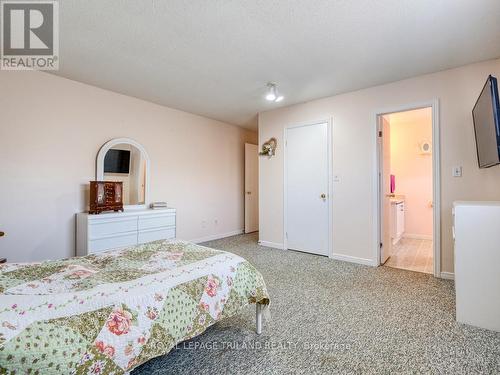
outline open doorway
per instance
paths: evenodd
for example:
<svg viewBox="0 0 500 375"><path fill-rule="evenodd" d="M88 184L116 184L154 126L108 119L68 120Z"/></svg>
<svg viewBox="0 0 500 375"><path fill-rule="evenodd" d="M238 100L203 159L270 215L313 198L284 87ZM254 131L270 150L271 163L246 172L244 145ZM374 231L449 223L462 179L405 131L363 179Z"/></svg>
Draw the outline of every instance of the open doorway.
<svg viewBox="0 0 500 375"><path fill-rule="evenodd" d="M386 113L378 115L380 168L380 236L381 240L380 263L386 266L433 274L437 274L436 263L435 228L434 222L435 218L435 162L437 158L433 156L433 107L429 106L420 108Z"/></svg>

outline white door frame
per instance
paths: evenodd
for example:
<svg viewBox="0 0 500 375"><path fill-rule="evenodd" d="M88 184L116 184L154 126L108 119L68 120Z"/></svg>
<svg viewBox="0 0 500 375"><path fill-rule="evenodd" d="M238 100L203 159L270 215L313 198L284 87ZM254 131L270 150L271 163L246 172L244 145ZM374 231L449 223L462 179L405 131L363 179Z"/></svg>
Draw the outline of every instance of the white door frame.
<svg viewBox="0 0 500 375"><path fill-rule="evenodd" d="M327 130L328 138L327 136L328 172L328 229L329 227L328 236L328 257L332 258L334 253L333 244L333 144L332 140L333 134L333 118L300 123L285 126L283 132L284 148L283 169L284 173L283 174L283 249L288 251L287 230L287 167L286 161L287 159L287 130L289 129L327 123Z"/></svg>
<svg viewBox="0 0 500 375"><path fill-rule="evenodd" d="M374 130L375 150L376 154L375 161L375 173L373 177L374 185L373 196L375 217L374 224L374 237L376 241L374 244L374 252L375 264L380 265L381 251L380 247L381 239L381 199L382 195L380 179L382 156L378 133L379 129L379 116L392 113L412 110L430 107L432 108L432 153L433 175L433 247L434 277L441 277L441 196L440 163L440 143L439 100L435 99L430 101L411 104L398 107L382 109L375 112L374 119Z"/></svg>

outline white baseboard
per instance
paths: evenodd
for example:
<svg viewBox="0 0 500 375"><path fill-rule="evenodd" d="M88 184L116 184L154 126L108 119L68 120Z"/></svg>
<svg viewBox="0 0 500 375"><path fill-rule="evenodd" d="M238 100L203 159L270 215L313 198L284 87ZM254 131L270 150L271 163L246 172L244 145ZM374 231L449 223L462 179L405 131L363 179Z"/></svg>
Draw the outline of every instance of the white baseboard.
<svg viewBox="0 0 500 375"><path fill-rule="evenodd" d="M370 259L361 258L349 256L339 254L335 254L329 258L333 259L348 262L359 264L370 266L377 266L377 264ZM274 248L282 250L284 245L282 243L278 243L266 241L259 241L259 245L267 247Z"/></svg>
<svg viewBox="0 0 500 375"><path fill-rule="evenodd" d="M450 272L442 272L441 271L440 276L442 279L454 280L454 273Z"/></svg>
<svg viewBox="0 0 500 375"><path fill-rule="evenodd" d="M211 235L195 239L190 240L189 242L197 243L201 243L205 242L224 238L242 234L244 233L244 229L240 229L238 230L222 234L219 234Z"/></svg>
<svg viewBox="0 0 500 375"><path fill-rule="evenodd" d="M350 256L338 254L333 254L330 258L332 259L349 262L359 264L370 266L377 266L373 260L369 259Z"/></svg>
<svg viewBox="0 0 500 375"><path fill-rule="evenodd" d="M403 238L414 239L429 240L433 240L433 236L431 235L418 234L404 233L403 236Z"/></svg>
<svg viewBox="0 0 500 375"><path fill-rule="evenodd" d="M283 250L283 245L282 243L278 243L266 241L258 241L259 245L266 247L274 248L278 249Z"/></svg>

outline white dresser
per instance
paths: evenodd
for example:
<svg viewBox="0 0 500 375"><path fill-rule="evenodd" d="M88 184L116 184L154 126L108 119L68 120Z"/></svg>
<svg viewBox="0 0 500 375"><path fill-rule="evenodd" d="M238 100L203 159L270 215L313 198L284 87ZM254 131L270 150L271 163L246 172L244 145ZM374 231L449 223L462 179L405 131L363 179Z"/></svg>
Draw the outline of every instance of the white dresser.
<svg viewBox="0 0 500 375"><path fill-rule="evenodd" d="M455 242L455 252L454 256L455 264L456 321L500 332L500 232L499 228L500 220L500 202L455 202L453 210L454 217L453 234Z"/></svg>
<svg viewBox="0 0 500 375"><path fill-rule="evenodd" d="M130 246L163 239L174 239L176 236L176 210L172 208L158 210L146 209L117 212L103 213L96 215L91 215L87 213L77 213L77 256L81 256L102 251Z"/></svg>

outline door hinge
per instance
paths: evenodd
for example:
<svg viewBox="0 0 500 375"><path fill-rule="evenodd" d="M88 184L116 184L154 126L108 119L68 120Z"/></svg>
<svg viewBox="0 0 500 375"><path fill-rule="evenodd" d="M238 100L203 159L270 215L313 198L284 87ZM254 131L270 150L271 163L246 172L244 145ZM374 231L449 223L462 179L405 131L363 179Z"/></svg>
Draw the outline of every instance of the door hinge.
<svg viewBox="0 0 500 375"><path fill-rule="evenodd" d="M384 247L383 246L383 243L381 241L380 243L380 248Z"/></svg>
<svg viewBox="0 0 500 375"><path fill-rule="evenodd" d="M381 130L378 132L378 136L381 137L382 137L383 134Z"/></svg>
<svg viewBox="0 0 500 375"><path fill-rule="evenodd" d="M288 240L288 233L286 231L285 236Z"/></svg>

